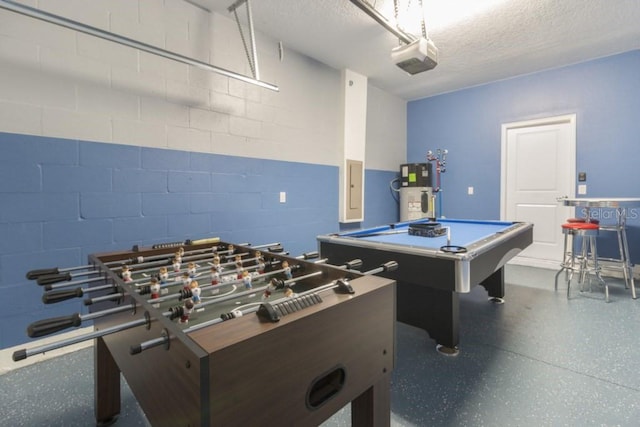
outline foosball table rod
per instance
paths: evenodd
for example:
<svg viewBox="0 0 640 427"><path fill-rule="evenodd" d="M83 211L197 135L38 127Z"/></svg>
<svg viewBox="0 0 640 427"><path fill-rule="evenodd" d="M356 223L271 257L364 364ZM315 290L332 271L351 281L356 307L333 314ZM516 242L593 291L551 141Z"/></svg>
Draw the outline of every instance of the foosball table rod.
<svg viewBox="0 0 640 427"><path fill-rule="evenodd" d="M145 273L155 271L159 267L166 267L172 264L169 261L167 264L163 264L157 263L153 268L149 268L137 270L133 271L136 273ZM136 279L129 282L130 283L138 285L143 284L147 284L143 281L147 278L142 278L140 279ZM230 266L235 265L236 260L223 263L219 264L223 268ZM242 263L259 260L259 257L255 257L249 258L242 259ZM202 266L197 266L196 271L197 273L205 271L210 267ZM177 276L180 272L171 271L173 272L166 272L169 274L169 278ZM233 255L244 257L251 254L248 252L244 252ZM195 260L206 260L208 257L202 257ZM115 268L110 270L114 271L118 269ZM211 262L207 262L207 264L212 265ZM142 264L138 265L141 266Z"/></svg>
<svg viewBox="0 0 640 427"><path fill-rule="evenodd" d="M69 316L65 316L42 320L35 322L28 327L27 332L29 337L40 337L64 330L73 327L79 327L83 321L89 320L133 309L129 306L121 306L84 315L77 313ZM225 296L201 303L196 306L199 309L209 305L263 291L268 287L264 286ZM182 307L178 306L173 308L161 314L172 319L179 317ZM282 281L282 287L293 281L316 276L322 272L317 272L308 275L295 278L286 281ZM125 294L114 294L103 298L114 297L122 298ZM291 270L296 270L298 266L293 266ZM98 298L93 301L97 302ZM150 301L156 302L154 299Z"/></svg>
<svg viewBox="0 0 640 427"><path fill-rule="evenodd" d="M173 294L167 295L157 298L147 300L147 302L152 303L159 303L167 301L173 299L188 298L191 296L184 293L186 292L182 290L178 292ZM215 289L217 287L221 286L225 286L237 284L241 284L243 281L243 279L235 279L223 283L207 285L202 286L199 288L203 291ZM280 270L268 271L256 277L258 278L267 278L274 275L284 273L286 269L278 269ZM300 266L290 266L291 270L293 271L297 270ZM164 285L167 286L173 286L174 283L181 284L182 281ZM147 291L145 290L140 294L144 295ZM234 273L229 275L235 275Z"/></svg>
<svg viewBox="0 0 640 427"><path fill-rule="evenodd" d="M28 329L28 334L31 338L47 335L72 327L76 327L80 326L83 320L88 320L130 309L125 306L84 315L77 313L72 315L50 319L46 319L33 323ZM104 301L118 299L122 299L126 296L124 292L117 293L95 298L85 300L85 306ZM241 293L232 294L231 298L235 298L264 290L267 286L261 288L252 289ZM155 299L149 300L150 303L158 303L169 299L185 297L184 291L170 296L172 298ZM219 298L215 298L212 300L201 304L197 307L202 307L210 304L217 303L224 299ZM63 298L67 299L72 296L65 294L61 294L56 296L59 300ZM286 271L282 269L267 274L274 275ZM213 287L216 285L208 285L201 288L205 290ZM299 266L293 266L291 270L296 271ZM171 313L162 313L168 317ZM234 282L240 283L241 279ZM186 295L187 299L191 295Z"/></svg>
<svg viewBox="0 0 640 427"><path fill-rule="evenodd" d="M54 280L58 277L41 276L41 277L37 282L38 285L43 286L46 291L62 288L91 283L97 282L105 280L105 277L99 277L87 279L71 281L64 283L60 283L60 280Z"/></svg>
<svg viewBox="0 0 640 427"><path fill-rule="evenodd" d="M85 294L104 290L115 289L115 285L111 284L107 285L85 288L80 287L70 290L67 289L46 291L42 297L42 302L45 304L50 304L59 302L75 298L79 298L85 295Z"/></svg>
<svg viewBox="0 0 640 427"><path fill-rule="evenodd" d="M258 312L265 302L246 304L251 307L244 309L238 308L222 315L220 317L191 326L183 330L184 333L189 333L207 327L247 315L253 313ZM171 338L168 334L160 337L143 342L130 348L130 354L134 355L142 352L146 350L160 346L168 346ZM304 297L310 295L316 295L322 292L337 288L344 285L349 281L345 278L302 292L295 297L295 301L300 301ZM281 283L285 286L306 279L319 276L323 273L319 271L310 274L283 281ZM273 305L294 300L292 297L283 297L269 303ZM354 293L351 289L347 287L349 293ZM379 272L377 268L374 272Z"/></svg>
<svg viewBox="0 0 640 427"><path fill-rule="evenodd" d="M232 311L217 318L192 326L183 330L183 332L188 333L249 314L263 310L262 319L267 321L274 322L279 321L280 315L272 308L293 301L293 305L289 304L289 307L298 307L294 309L297 310L305 307L309 304L320 302L319 294L326 291L339 288L342 293L356 293L349 284L348 278L343 278L321 286L300 293L295 298L289 297L284 297L271 302L251 303L249 308L243 310L239 308ZM168 334L161 337L143 342L130 348L130 354L134 355L155 347L162 346L168 346L171 338ZM368 271L362 274L371 275L387 271L394 271L399 267L396 261L389 261L374 269ZM287 285L307 278L316 277L320 272L317 272L307 275L299 277L282 282ZM304 298L311 295L317 297L310 302ZM285 308L285 310L295 310L291 308Z"/></svg>
<svg viewBox="0 0 640 427"><path fill-rule="evenodd" d="M146 324L149 321L146 319L140 319L124 323L100 330L59 341L45 345L29 349L22 349L14 352L12 358L15 361L23 360L34 355L40 354L68 346L104 336Z"/></svg>
<svg viewBox="0 0 640 427"><path fill-rule="evenodd" d="M126 311L135 310L135 306L130 306L125 305L116 307L95 312L84 315L77 313L67 316L63 316L36 321L28 326L27 331L27 335L32 338L40 337L48 335L73 327L77 327L81 326L82 322Z"/></svg>
<svg viewBox="0 0 640 427"><path fill-rule="evenodd" d="M35 280L39 278L37 277L48 275L54 275L69 272L81 270L86 270L96 268L92 265L84 265L80 266L76 266L67 268L60 268L56 267L41 269L32 270L26 273L26 278L29 280Z"/></svg>
<svg viewBox="0 0 640 427"><path fill-rule="evenodd" d="M27 280L38 280L40 285L50 284L65 281L69 281L76 277L84 275L99 274L100 270L95 270L95 265L83 265L64 268L55 267L32 270L26 273ZM120 261L114 261L104 264L106 265L125 264L129 263L134 264L142 263L146 260L166 259L167 254L144 257L130 258L124 262ZM280 242L266 244L254 246L248 244L243 244L254 249L263 248L272 248L271 252L277 252L283 250ZM192 253L217 252L210 249L197 249L199 250L186 251L187 254ZM197 244L193 242L198 242L209 239L204 239L199 241L186 241L190 244ZM219 242L219 238L214 238L210 240L215 243ZM89 271L78 272L81 270L91 270ZM301 259L308 259L304 253L305 258Z"/></svg>
<svg viewBox="0 0 640 427"><path fill-rule="evenodd" d="M317 251L313 251L311 252L307 252L295 257L297 259L299 259L308 260L317 258L319 256L319 252Z"/></svg>

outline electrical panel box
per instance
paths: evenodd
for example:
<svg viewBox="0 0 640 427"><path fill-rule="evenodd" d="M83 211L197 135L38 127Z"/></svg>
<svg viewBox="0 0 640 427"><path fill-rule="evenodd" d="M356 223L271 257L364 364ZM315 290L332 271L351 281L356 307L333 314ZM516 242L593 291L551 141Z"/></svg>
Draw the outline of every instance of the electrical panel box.
<svg viewBox="0 0 640 427"><path fill-rule="evenodd" d="M354 160L347 159L347 197L348 201L345 214L347 220L361 220L363 216L363 162Z"/></svg>

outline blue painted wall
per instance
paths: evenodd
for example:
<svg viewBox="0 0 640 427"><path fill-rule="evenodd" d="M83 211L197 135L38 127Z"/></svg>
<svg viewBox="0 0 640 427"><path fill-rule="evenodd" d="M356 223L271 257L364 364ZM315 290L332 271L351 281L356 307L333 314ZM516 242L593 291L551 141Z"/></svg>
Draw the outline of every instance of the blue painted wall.
<svg viewBox="0 0 640 427"><path fill-rule="evenodd" d="M588 197L640 197L640 67L640 49L563 68L529 75L415 101L408 103L408 162L424 162L427 149L448 148L447 172L442 175L442 206L444 215L459 218L498 219L500 214L500 170L501 126L505 123L572 113L577 114L577 171L587 172ZM632 261L640 263L640 208L629 211L629 236ZM600 249L607 255L615 254L617 246L613 239L606 239ZM467 196L467 186L474 186L475 196ZM611 218L611 212L600 213ZM530 159L541 163L545 159Z"/></svg>
<svg viewBox="0 0 640 427"><path fill-rule="evenodd" d="M85 264L89 253L129 249L135 244L148 246L154 243L217 236L226 241L259 244L280 242L293 254L316 250L316 235L338 231L338 167L237 157L0 133L0 291L4 302L0 317L0 349L27 342L26 326L36 320L86 311L80 299L46 306L41 303L42 288L25 279L25 273L32 269L56 266L67 267ZM395 172L366 171L367 203L365 207L369 224L394 221L398 215L388 191L388 182ZM279 203L279 191L287 191L287 203Z"/></svg>

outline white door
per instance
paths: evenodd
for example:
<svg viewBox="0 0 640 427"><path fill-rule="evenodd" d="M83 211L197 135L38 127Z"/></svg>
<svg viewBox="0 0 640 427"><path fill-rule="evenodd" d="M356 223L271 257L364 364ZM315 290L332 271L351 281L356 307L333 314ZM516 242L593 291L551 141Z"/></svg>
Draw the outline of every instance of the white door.
<svg viewBox="0 0 640 427"><path fill-rule="evenodd" d="M575 181L576 146L575 115L569 115L523 122L504 124L502 128L501 218L507 220L530 222L534 224L533 244L520 254L514 262L533 266L557 268L562 258L563 240L561 225L572 214L572 210L561 205L556 199L565 196L574 197Z"/></svg>

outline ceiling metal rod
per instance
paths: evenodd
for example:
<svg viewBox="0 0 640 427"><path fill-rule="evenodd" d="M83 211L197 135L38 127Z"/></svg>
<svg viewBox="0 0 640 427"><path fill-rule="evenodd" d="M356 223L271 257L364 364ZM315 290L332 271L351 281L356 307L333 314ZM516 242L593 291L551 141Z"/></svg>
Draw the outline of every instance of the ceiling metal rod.
<svg viewBox="0 0 640 427"><path fill-rule="evenodd" d="M257 49L253 21L252 13L251 9L250 0L246 0L247 14L249 30L250 37L250 41L254 66L254 77L259 80L260 78L258 63Z"/></svg>
<svg viewBox="0 0 640 427"><path fill-rule="evenodd" d="M255 79L260 79L257 50L250 0L237 0L235 3L228 7L228 11L235 14L234 15L247 56L251 68ZM250 53L245 40L241 24L237 12L237 8L246 3L247 16L250 40L249 41L251 51Z"/></svg>
<svg viewBox="0 0 640 427"><path fill-rule="evenodd" d="M405 43L408 44L418 39L413 35L401 30L395 25L390 22L386 17L379 12L370 4L365 0L349 0L354 4L384 27L385 28Z"/></svg>
<svg viewBox="0 0 640 427"><path fill-rule="evenodd" d="M0 8L8 10L50 23L74 30L123 45L172 60L193 66L207 71L216 73L262 87L270 90L279 91L278 86L262 81L188 57L175 53L141 42L91 26L56 15L34 8L8 0L0 0Z"/></svg>

